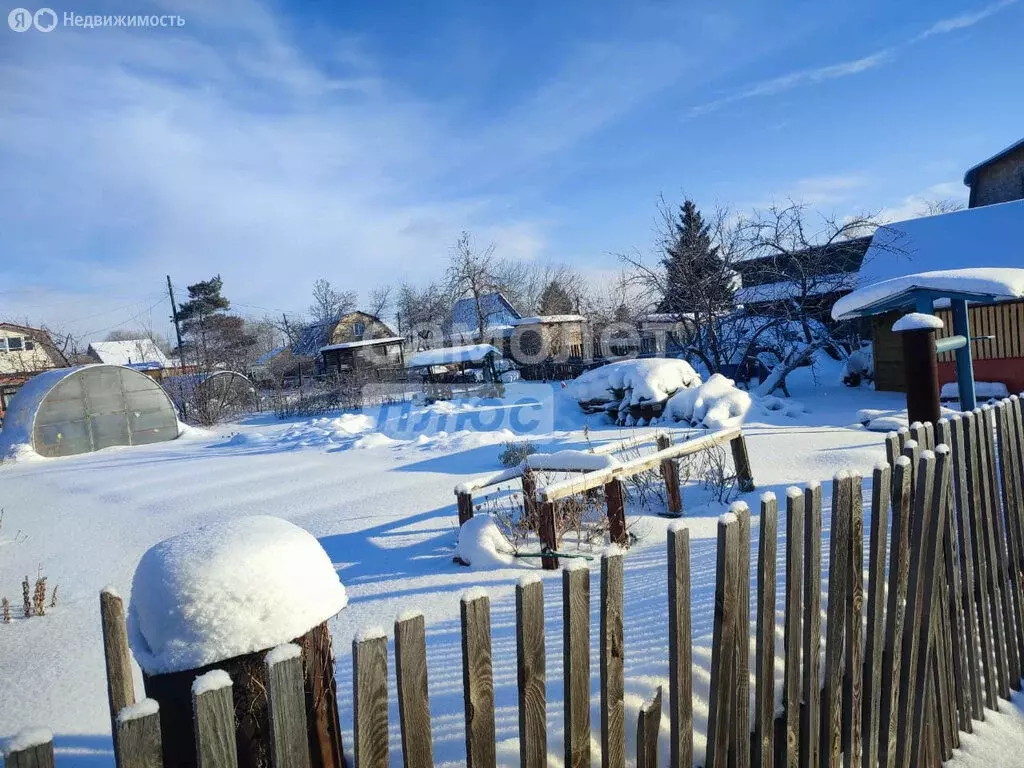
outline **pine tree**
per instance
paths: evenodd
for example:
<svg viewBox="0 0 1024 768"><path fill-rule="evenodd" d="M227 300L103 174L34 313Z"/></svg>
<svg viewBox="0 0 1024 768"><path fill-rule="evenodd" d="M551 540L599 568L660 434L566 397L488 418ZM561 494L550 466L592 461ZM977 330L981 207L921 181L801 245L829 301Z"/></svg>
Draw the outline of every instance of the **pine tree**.
<svg viewBox="0 0 1024 768"><path fill-rule="evenodd" d="M538 303L539 314L543 316L572 314L574 310L572 298L561 284L553 280L546 285L541 294Z"/></svg>
<svg viewBox="0 0 1024 768"><path fill-rule="evenodd" d="M666 271L665 293L658 311L676 314L693 313L704 307L724 308L730 305L733 291L729 272L720 255L718 246L714 244L709 226L692 200L686 200L675 215L670 216L669 228L662 246L665 255L661 262Z"/></svg>
<svg viewBox="0 0 1024 768"><path fill-rule="evenodd" d="M177 318L182 324L185 335L191 336L201 352L203 365L209 371L210 365L208 335L212 318L230 308L230 302L222 294L222 280L219 274L211 279L187 286L189 298L178 307Z"/></svg>

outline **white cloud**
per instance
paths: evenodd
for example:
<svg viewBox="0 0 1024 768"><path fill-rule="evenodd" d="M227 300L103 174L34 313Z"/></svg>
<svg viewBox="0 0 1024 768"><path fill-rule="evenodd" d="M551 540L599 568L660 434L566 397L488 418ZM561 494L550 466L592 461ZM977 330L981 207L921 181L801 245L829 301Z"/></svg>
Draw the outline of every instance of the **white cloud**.
<svg viewBox="0 0 1024 768"><path fill-rule="evenodd" d="M1019 0L999 0L976 11L937 21L911 41L916 42L935 35L939 35L970 27L1011 5L1015 4Z"/></svg>
<svg viewBox="0 0 1024 768"><path fill-rule="evenodd" d="M949 181L934 184L924 189L906 196L897 203L886 207L881 210L878 218L882 221L889 223L927 215L931 214L930 205L940 201L949 201L966 205L967 191L961 182L954 181Z"/></svg>

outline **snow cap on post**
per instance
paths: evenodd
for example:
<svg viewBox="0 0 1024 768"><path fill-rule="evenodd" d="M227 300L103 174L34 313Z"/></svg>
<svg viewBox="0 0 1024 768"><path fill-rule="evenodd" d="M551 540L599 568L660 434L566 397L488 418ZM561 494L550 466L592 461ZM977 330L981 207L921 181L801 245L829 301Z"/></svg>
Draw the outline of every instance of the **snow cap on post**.
<svg viewBox="0 0 1024 768"><path fill-rule="evenodd" d="M943 322L937 316L925 313L914 312L903 316L896 321L891 328L893 332L901 332L921 330L941 330L944 326Z"/></svg>
<svg viewBox="0 0 1024 768"><path fill-rule="evenodd" d="M338 613L347 603L347 594L326 552L311 534L285 520L264 516L252 516L202 526L156 544L143 555L134 575L127 624L131 649L142 670L151 675L188 670L290 642Z"/></svg>

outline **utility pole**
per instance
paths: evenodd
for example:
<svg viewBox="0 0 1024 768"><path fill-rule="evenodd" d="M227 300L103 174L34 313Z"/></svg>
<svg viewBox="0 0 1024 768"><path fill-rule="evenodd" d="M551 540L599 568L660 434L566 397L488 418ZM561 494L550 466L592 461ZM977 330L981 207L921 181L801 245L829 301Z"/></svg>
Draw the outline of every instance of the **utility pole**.
<svg viewBox="0 0 1024 768"><path fill-rule="evenodd" d="M181 359L183 354L182 341L180 326L178 318L178 311L175 300L171 278L167 274L167 284L172 310L172 318L175 328L179 359Z"/></svg>

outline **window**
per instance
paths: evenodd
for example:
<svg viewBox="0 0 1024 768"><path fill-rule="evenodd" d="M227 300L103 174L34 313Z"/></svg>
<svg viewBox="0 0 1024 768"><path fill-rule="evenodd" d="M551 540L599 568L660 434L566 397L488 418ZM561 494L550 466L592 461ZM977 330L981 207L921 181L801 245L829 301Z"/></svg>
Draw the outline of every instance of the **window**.
<svg viewBox="0 0 1024 768"><path fill-rule="evenodd" d="M362 321L356 321L353 325L353 331L355 336L360 338L364 335L365 331L365 323Z"/></svg>
<svg viewBox="0 0 1024 768"><path fill-rule="evenodd" d="M7 341L8 349L11 351L21 351L23 348L23 339L19 337L8 337Z"/></svg>
<svg viewBox="0 0 1024 768"><path fill-rule="evenodd" d="M30 351L34 349L35 345L33 341L25 338L24 343L24 348L26 351Z"/></svg>

